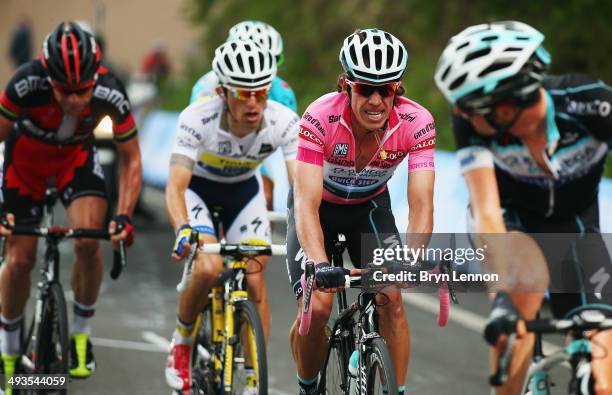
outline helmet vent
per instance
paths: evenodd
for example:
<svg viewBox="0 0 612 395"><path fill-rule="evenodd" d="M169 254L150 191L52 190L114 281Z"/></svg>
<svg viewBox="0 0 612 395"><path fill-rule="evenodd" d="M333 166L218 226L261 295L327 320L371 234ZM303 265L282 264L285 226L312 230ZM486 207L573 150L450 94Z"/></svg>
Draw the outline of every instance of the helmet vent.
<svg viewBox="0 0 612 395"><path fill-rule="evenodd" d="M477 51L475 51L469 54L465 57L464 63L466 63L470 61L471 60L479 58L484 56L490 53L492 48L488 47Z"/></svg>
<svg viewBox="0 0 612 395"><path fill-rule="evenodd" d="M227 67L227 68L231 70L232 68L231 60L230 59L228 55L226 54L224 57L224 61Z"/></svg>
<svg viewBox="0 0 612 395"><path fill-rule="evenodd" d="M382 68L382 52L380 49L376 49L374 54L375 60L375 67L378 71L379 70Z"/></svg>
<svg viewBox="0 0 612 395"><path fill-rule="evenodd" d="M490 35L492 36L488 36L481 39L481 41L487 42L490 41L494 41L498 39L500 37L497 35Z"/></svg>
<svg viewBox="0 0 612 395"><path fill-rule="evenodd" d="M518 52L522 51L522 48L514 47L510 47L503 50L506 52Z"/></svg>
<svg viewBox="0 0 612 395"><path fill-rule="evenodd" d="M500 70L508 67L513 63L511 62L498 62L489 66L483 70L478 74L478 77L482 77L492 73L498 70Z"/></svg>
<svg viewBox="0 0 612 395"><path fill-rule="evenodd" d="M353 64L357 64L358 63L357 58L355 47L356 46L350 46L350 50L349 51L351 59L351 61Z"/></svg>
<svg viewBox="0 0 612 395"><path fill-rule="evenodd" d="M371 59L369 57L368 48L365 46L363 46L362 49L362 57L364 65L369 68L371 63L370 64Z"/></svg>
<svg viewBox="0 0 612 395"><path fill-rule="evenodd" d="M458 51L468 46L470 43L471 42L467 41L465 42L456 48L456 51Z"/></svg>
<svg viewBox="0 0 612 395"><path fill-rule="evenodd" d="M387 45L387 52L386 67L389 68L392 66L393 58L393 51L391 46L389 45ZM402 60L398 57L398 64L397 64L399 67L399 62Z"/></svg>
<svg viewBox="0 0 612 395"><path fill-rule="evenodd" d="M467 73L466 73L454 80L450 86L450 89L455 89L463 84L467 77Z"/></svg>
<svg viewBox="0 0 612 395"><path fill-rule="evenodd" d="M451 68L451 67L450 63L443 73L441 77L441 80L445 80Z"/></svg>
<svg viewBox="0 0 612 395"><path fill-rule="evenodd" d="M381 41L380 36L374 36L373 39L373 43L376 45L380 45L381 43Z"/></svg>

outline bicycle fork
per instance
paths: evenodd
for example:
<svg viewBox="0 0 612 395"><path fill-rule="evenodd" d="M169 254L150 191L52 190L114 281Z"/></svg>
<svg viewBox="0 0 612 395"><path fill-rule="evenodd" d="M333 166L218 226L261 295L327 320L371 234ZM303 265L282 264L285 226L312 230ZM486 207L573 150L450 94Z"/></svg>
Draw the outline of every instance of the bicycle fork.
<svg viewBox="0 0 612 395"><path fill-rule="evenodd" d="M49 285L53 275L44 269L41 269L41 277L45 277L46 281L40 280L37 285L37 293L35 305L34 320L27 336L28 341L31 342L31 349L35 351L38 340L39 342L38 336L43 314L44 302L48 294ZM36 364L36 359L37 357L34 352L31 359L24 353L21 359L24 366L28 371L34 371Z"/></svg>
<svg viewBox="0 0 612 395"><path fill-rule="evenodd" d="M223 338L224 344L224 351L223 360L224 364L223 375L223 387L224 393L228 395L232 393L233 379L234 346L239 342L239 336L242 334L237 334L235 328L235 321L236 303L241 301L248 300L248 293L246 289L246 262L234 262L232 268L235 272L233 280L225 283L225 295L229 295L229 300L226 300L224 311L224 323L225 333ZM254 339L249 339L249 343L254 343Z"/></svg>

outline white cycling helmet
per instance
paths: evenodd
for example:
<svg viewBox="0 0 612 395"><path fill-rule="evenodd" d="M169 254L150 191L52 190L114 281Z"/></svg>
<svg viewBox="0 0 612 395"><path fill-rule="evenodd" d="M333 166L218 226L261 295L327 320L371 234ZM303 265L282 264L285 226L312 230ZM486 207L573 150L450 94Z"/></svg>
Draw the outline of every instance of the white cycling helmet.
<svg viewBox="0 0 612 395"><path fill-rule="evenodd" d="M527 24L514 21L504 21L470 26L450 39L438 62L435 73L435 82L449 102L467 109L485 108L501 98L515 97L524 98L537 91L550 62L550 56L542 45L544 35Z"/></svg>
<svg viewBox="0 0 612 395"><path fill-rule="evenodd" d="M264 48L268 49L278 60L282 59L283 47L283 42L281 36L275 28L261 21L248 20L239 23L230 28L227 41L238 39L243 40L251 40L257 43Z"/></svg>
<svg viewBox="0 0 612 395"><path fill-rule="evenodd" d="M248 89L259 89L270 85L273 79L276 75L276 62L273 56L269 50L263 48L254 42L245 40L232 40L224 43L215 50L215 55L212 63L212 67L219 80L220 84L224 86L245 88Z"/></svg>
<svg viewBox="0 0 612 395"><path fill-rule="evenodd" d="M364 29L357 31L346 38L340 51L339 58L343 68L350 78L355 78L376 83L400 81L406 69L408 60L408 53L401 41L389 33L376 29Z"/></svg>

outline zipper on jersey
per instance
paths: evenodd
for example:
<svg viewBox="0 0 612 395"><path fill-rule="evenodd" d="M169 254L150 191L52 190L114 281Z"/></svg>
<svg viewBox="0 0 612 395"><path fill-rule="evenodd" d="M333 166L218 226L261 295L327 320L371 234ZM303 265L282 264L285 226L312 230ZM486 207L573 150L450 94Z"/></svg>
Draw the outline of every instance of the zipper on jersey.
<svg viewBox="0 0 612 395"><path fill-rule="evenodd" d="M388 136L387 135L388 130L386 130L376 151L367 163L362 169L361 171L357 172L356 165L357 165L356 160L356 144L355 137L350 129L350 134L352 139L354 150L354 155L353 159L354 163L353 167L354 173L354 178L353 176L354 181L353 190L357 185L357 180L362 172L366 170L371 163L380 155L380 152ZM347 199L349 198L351 192L348 192Z"/></svg>
<svg viewBox="0 0 612 395"><path fill-rule="evenodd" d="M550 179L549 180L549 207L547 213L544 215L548 218L553 214L554 210L555 201L554 184L554 180Z"/></svg>
<svg viewBox="0 0 612 395"><path fill-rule="evenodd" d="M544 215L548 218L554 213L555 197L555 192L554 188L555 180L559 180L559 175L558 171L550 160L549 157L549 152L551 151L545 149L543 157L545 163L551 174L552 178L549 178L549 205L547 213Z"/></svg>

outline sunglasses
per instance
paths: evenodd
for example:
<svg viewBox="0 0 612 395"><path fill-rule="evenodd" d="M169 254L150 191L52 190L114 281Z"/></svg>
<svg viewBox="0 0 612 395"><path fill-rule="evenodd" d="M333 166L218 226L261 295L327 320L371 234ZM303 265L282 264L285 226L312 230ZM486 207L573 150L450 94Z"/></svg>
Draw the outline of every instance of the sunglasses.
<svg viewBox="0 0 612 395"><path fill-rule="evenodd" d="M76 86L69 86L62 84L56 82L51 80L50 82L51 86L61 94L65 96L75 94L79 96L83 95L89 92L96 82L95 79L88 82L75 87Z"/></svg>
<svg viewBox="0 0 612 395"><path fill-rule="evenodd" d="M345 81L351 88L354 92L362 96L367 97L371 96L376 90L382 98L383 98L395 95L397 90L401 83L399 82L395 82L380 84L375 85L358 82L351 81L347 79Z"/></svg>
<svg viewBox="0 0 612 395"><path fill-rule="evenodd" d="M264 100L268 98L268 95L271 88L267 87L262 89L254 90L242 89L226 87L229 93L230 92L233 97L241 101L246 101L253 97L258 101Z"/></svg>
<svg viewBox="0 0 612 395"><path fill-rule="evenodd" d="M464 105L458 103L460 110L471 116L482 115L487 115L492 113L500 106L510 106L522 109L529 107L535 103L536 103L540 96L539 90L537 90L529 94L521 97L513 97L497 99L485 105L477 106L471 106L463 104Z"/></svg>

